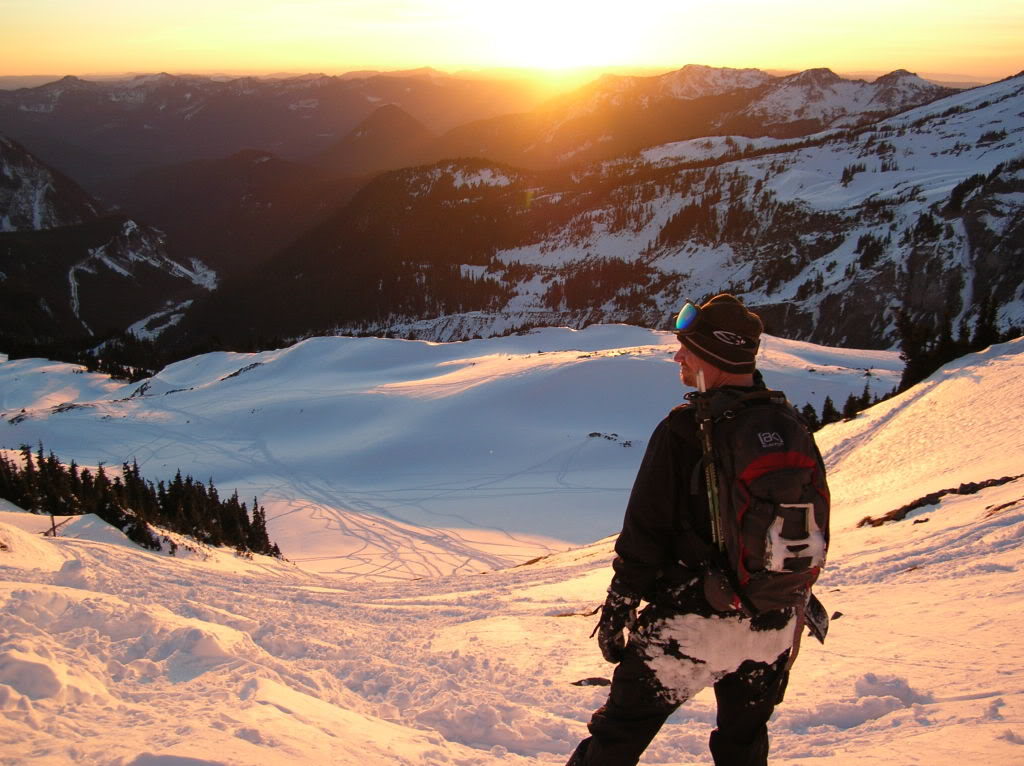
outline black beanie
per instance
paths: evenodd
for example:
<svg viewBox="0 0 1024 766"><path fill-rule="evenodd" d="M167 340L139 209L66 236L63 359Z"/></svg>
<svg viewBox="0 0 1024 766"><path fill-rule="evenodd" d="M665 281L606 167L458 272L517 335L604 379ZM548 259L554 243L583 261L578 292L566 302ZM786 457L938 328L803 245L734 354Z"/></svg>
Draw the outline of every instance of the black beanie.
<svg viewBox="0 0 1024 766"><path fill-rule="evenodd" d="M730 294L719 294L701 306L699 315L689 328L677 333L680 342L701 359L728 373L742 374L751 373L755 370L755 359L763 326L758 315L748 310L737 298Z"/></svg>

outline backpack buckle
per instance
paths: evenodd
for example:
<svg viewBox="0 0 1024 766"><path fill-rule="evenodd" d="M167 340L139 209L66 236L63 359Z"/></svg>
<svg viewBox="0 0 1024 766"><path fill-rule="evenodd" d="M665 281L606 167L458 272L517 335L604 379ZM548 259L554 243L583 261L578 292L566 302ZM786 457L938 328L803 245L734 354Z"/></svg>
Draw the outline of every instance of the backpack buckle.
<svg viewBox="0 0 1024 766"><path fill-rule="evenodd" d="M810 568L823 566L825 559L825 539L816 521L813 503L780 504L778 508L793 511L802 511L802 530L798 537L784 536L787 518L791 520L789 528L791 535L794 518L792 513L782 513L776 516L767 532L766 541L765 570L776 572L802 571Z"/></svg>

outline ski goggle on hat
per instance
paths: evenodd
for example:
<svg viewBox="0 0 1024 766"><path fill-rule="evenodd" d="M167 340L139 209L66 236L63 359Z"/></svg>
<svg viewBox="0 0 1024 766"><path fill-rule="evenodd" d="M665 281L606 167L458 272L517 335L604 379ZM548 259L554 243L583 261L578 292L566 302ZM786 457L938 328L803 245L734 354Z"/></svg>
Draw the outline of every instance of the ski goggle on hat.
<svg viewBox="0 0 1024 766"><path fill-rule="evenodd" d="M675 317L674 326L675 332L683 332L692 329L700 314L700 308L690 301L686 301Z"/></svg>

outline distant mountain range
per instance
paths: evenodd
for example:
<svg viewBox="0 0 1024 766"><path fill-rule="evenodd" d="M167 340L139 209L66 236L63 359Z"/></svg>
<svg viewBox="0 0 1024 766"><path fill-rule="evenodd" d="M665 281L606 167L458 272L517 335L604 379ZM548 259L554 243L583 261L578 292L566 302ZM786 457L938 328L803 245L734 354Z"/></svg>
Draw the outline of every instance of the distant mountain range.
<svg viewBox="0 0 1024 766"><path fill-rule="evenodd" d="M373 74L363 77L296 76L284 79L241 78L228 81L202 76L142 75L124 81L88 81L71 76L38 87L0 92L0 134L9 135L94 192L144 169L202 159L217 159L248 149L268 151L290 160L317 155L343 138L382 105L395 103L437 132L471 121L531 108L537 99L533 89L521 83L456 78L423 71L396 75Z"/></svg>
<svg viewBox="0 0 1024 766"><path fill-rule="evenodd" d="M1024 131L1017 116L1024 107L1024 76L957 94L878 122L838 128L800 138L718 136L666 144L612 160L558 170L530 171L485 160L455 160L383 174L362 188L347 205L258 270L226 282L214 300L198 305L178 330L201 337L232 324L241 333L362 332L450 340L541 324L580 326L597 321L621 321L657 327L682 300L731 289L759 308L775 333L837 345L886 348L897 342L897 315L902 310L937 333L943 323L972 325L985 302L996 304L1001 325L1024 322ZM797 81L825 93L832 78L816 73ZM824 99L797 107L823 113Z"/></svg>
<svg viewBox="0 0 1024 766"><path fill-rule="evenodd" d="M0 93L0 131L29 145L0 182L0 221L20 221L18 239L8 239L7 264L32 258L31 232L54 228L30 200L48 198L54 221L79 209L78 226L112 209L143 233L154 250L204 283L203 268L221 273L222 284L209 300L198 300L172 335L180 342L331 331L391 333L446 339L501 332L522 325L616 320L654 323L682 297L731 288L763 308L778 333L830 343L888 346L895 341L895 314L903 307L931 325L971 320L987 295L1002 307L1002 324L1022 319L1020 205L1015 199L1021 161L1021 77L963 92L941 87L900 69L870 82L844 79L824 68L780 77L762 71L691 66L655 77L606 77L539 106L477 118L526 96L512 88L425 72L232 81L160 75L97 84L69 78L45 86ZM109 202L100 203L58 173L38 167L77 167ZM69 262L61 261L47 284L68 284ZM116 321L77 320L88 327L125 325L123 313ZM477 115L451 128L457 116Z"/></svg>

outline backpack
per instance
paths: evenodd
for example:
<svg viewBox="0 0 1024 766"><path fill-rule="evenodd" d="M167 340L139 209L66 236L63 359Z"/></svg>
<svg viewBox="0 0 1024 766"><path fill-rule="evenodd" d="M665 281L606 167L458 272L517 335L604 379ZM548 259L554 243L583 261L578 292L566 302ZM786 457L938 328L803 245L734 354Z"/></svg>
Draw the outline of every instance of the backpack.
<svg viewBox="0 0 1024 766"><path fill-rule="evenodd" d="M768 610L795 607L802 611L825 562L829 538L830 499L822 459L809 429L782 392L763 389L748 393L725 388L687 395L694 404L703 447L703 461L695 468L691 492L699 493L700 474L704 472L713 538L705 556L705 594L714 609L740 609L753 616Z"/></svg>

